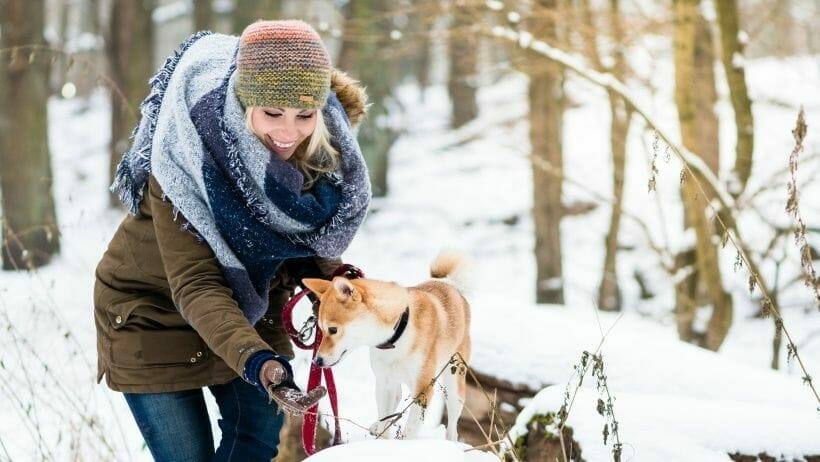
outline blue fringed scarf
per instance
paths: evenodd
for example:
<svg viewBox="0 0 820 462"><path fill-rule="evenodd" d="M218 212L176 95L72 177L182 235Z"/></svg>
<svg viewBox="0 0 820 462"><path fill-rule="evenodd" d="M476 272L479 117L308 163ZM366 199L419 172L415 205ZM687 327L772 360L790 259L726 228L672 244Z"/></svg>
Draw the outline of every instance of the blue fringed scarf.
<svg viewBox="0 0 820 462"><path fill-rule="evenodd" d="M296 168L273 153L245 127L244 111L234 92L237 37L201 32L189 38L150 81L151 91L141 106L142 118L134 132L132 147L122 156L112 188L132 213L137 214L148 175L153 174L167 197L184 217L189 230L212 248L235 298L246 317L254 325L267 310L270 282L280 264L286 259L307 256L338 257L346 249L366 214L371 195L367 169L346 113L332 90L322 111L334 147L341 155L340 168L334 173L321 176L308 191L302 191L304 178Z"/></svg>

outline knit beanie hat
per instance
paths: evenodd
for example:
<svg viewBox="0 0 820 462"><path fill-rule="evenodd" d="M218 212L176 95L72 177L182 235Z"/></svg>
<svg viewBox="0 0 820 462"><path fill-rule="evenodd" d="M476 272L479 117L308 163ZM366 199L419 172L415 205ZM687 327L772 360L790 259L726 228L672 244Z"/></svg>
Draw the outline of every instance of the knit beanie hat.
<svg viewBox="0 0 820 462"><path fill-rule="evenodd" d="M317 32L308 24L300 20L274 20L255 22L246 27L241 35L237 60L237 71L236 94L244 107L256 106L273 107L291 107L303 109L320 109L324 106L330 90L331 74L332 69L329 54Z"/></svg>

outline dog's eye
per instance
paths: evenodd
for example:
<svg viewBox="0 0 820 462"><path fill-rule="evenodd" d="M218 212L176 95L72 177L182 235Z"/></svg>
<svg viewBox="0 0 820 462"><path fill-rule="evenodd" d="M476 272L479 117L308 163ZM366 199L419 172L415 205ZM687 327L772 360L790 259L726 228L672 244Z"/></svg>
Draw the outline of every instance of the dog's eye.
<svg viewBox="0 0 820 462"><path fill-rule="evenodd" d="M337 327L331 327L327 329L329 330L328 331L329 335L332 335L336 334L338 330Z"/></svg>

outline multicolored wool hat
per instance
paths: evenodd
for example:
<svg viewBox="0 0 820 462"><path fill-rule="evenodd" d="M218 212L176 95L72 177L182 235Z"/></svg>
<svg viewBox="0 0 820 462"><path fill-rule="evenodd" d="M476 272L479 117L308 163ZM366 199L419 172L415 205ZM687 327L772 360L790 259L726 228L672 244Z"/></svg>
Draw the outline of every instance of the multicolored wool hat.
<svg viewBox="0 0 820 462"><path fill-rule="evenodd" d="M329 54L317 32L306 22L299 20L274 20L272 21L259 21L248 25L241 35L237 60L237 72L236 93L241 103L246 107L256 106L273 107L293 107L303 109L320 109L324 106L330 89L332 69Z"/></svg>

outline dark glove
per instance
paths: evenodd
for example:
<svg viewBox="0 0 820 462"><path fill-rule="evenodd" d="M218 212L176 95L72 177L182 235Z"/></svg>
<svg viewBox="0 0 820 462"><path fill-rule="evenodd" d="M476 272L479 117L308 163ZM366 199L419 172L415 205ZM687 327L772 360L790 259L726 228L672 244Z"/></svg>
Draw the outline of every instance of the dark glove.
<svg viewBox="0 0 820 462"><path fill-rule="evenodd" d="M271 400L276 402L282 409L293 414L303 414L318 403L326 395L326 387L320 386L305 393L297 389L286 387L277 387L271 386L268 390L268 395Z"/></svg>
<svg viewBox="0 0 820 462"><path fill-rule="evenodd" d="M293 380L293 372L289 362L286 358L268 350L263 350L253 354L247 361L243 375L246 381L256 386L260 391L278 404L283 410L293 413L302 414L315 405L326 393L326 389L321 386L305 394L299 388Z"/></svg>

